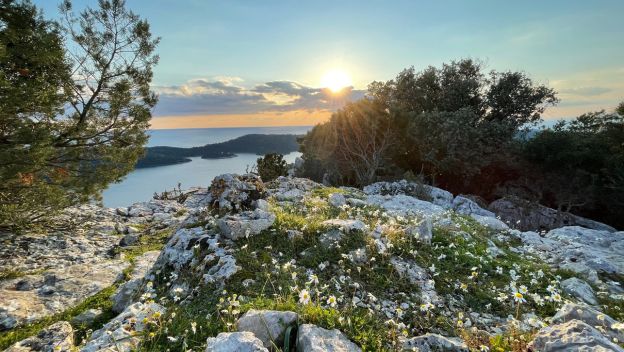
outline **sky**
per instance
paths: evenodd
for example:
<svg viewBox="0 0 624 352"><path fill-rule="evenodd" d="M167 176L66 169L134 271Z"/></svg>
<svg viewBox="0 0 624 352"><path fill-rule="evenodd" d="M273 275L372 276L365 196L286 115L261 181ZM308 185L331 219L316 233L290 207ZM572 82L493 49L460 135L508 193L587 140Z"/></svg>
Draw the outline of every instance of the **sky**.
<svg viewBox="0 0 624 352"><path fill-rule="evenodd" d="M312 1L294 0L226 0L127 0L127 6L150 23L154 34L162 38L157 50L160 57L152 85L161 98L153 113L152 128L170 128L311 125L324 121L347 101L362 98L369 82L390 80L401 70L413 66L418 70L463 58L479 59L486 65L486 69L524 71L535 81L559 91L560 104L545 111L545 119L571 118L585 112L604 109L611 110L624 98L624 0L535 0L513 1L487 0L402 1L380 0L316 0ZM57 16L58 0L34 0L48 18ZM97 0L74 0L75 7L96 6ZM326 87L332 83L347 86L337 94Z"/></svg>

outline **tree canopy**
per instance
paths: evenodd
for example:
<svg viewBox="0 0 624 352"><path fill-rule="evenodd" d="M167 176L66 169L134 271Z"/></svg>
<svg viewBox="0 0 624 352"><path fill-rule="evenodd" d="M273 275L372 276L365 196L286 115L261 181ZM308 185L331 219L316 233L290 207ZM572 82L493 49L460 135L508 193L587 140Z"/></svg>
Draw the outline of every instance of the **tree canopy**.
<svg viewBox="0 0 624 352"><path fill-rule="evenodd" d="M153 54L158 41L152 37L148 23L126 8L123 0L100 0L98 8L88 8L79 14L73 13L71 2L65 1L61 6L64 23L60 24L44 19L34 6L26 1L1 0L0 5L0 140L2 147L0 154L0 226L17 226L39 220L66 206L98 198L100 193L111 182L118 180L133 168L147 140L146 131L156 97L149 87L152 77L152 68L159 58Z"/></svg>

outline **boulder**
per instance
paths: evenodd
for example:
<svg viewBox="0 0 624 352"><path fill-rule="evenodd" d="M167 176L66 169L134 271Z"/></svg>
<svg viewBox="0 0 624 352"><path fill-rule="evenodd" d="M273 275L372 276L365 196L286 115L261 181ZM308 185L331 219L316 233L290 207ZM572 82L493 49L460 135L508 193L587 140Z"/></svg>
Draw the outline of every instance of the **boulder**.
<svg viewBox="0 0 624 352"><path fill-rule="evenodd" d="M557 351L594 351L598 352L609 351L613 351L622 352L624 349L614 343L607 337L601 334L598 330L587 324L579 320L571 320L571 321L555 325L549 326L540 330L529 344L529 350L534 351L546 352Z"/></svg>
<svg viewBox="0 0 624 352"><path fill-rule="evenodd" d="M433 226L432 221L429 217L425 217L419 224L410 226L406 228L405 233L411 237L416 239L425 244L430 244L433 236Z"/></svg>
<svg viewBox="0 0 624 352"><path fill-rule="evenodd" d="M480 224L485 227L495 231L504 231L509 229L509 226L504 222L494 217L478 215L479 214L473 214L470 216Z"/></svg>
<svg viewBox="0 0 624 352"><path fill-rule="evenodd" d="M71 324L65 321L60 321L49 326L41 331L36 335L25 339L16 343L4 351L7 352L68 352L73 351L75 347L74 345L73 330Z"/></svg>
<svg viewBox="0 0 624 352"><path fill-rule="evenodd" d="M214 205L222 209L238 211L252 209L252 205L255 200L263 198L265 191L264 184L258 175L252 174L236 175L238 174L223 174L214 178L209 189L213 206Z"/></svg>
<svg viewBox="0 0 624 352"><path fill-rule="evenodd" d="M311 324L304 324L299 326L297 341L297 352L349 352L362 351L356 344L352 342L343 334L338 329L330 330L324 329Z"/></svg>
<svg viewBox="0 0 624 352"><path fill-rule="evenodd" d="M624 330L614 328L618 322L614 319L588 306L571 303L567 303L561 308L559 310L552 319L552 323L562 323L574 320L579 320L593 327L600 326L605 329L605 332L609 337L618 339L620 341L624 341Z"/></svg>
<svg viewBox="0 0 624 352"><path fill-rule="evenodd" d="M346 199L344 195L340 193L333 193L329 195L328 200L331 205L335 207L341 207L345 205L346 203Z"/></svg>
<svg viewBox="0 0 624 352"><path fill-rule="evenodd" d="M378 182L364 187L363 191L368 195L405 195L414 197L426 201L430 202L443 208L448 209L452 207L453 196L450 192L432 186L414 182L410 182L405 180L394 182Z"/></svg>
<svg viewBox="0 0 624 352"><path fill-rule="evenodd" d="M331 219L323 222L322 225L333 228L337 228L346 233L353 231L364 231L368 228L366 224L360 220L346 219Z"/></svg>
<svg viewBox="0 0 624 352"><path fill-rule="evenodd" d="M218 220L217 223L224 236L229 239L234 240L258 234L272 226L276 218L274 214L260 209L257 209L253 211L246 211L239 214L226 216Z"/></svg>
<svg viewBox="0 0 624 352"><path fill-rule="evenodd" d="M211 337L207 339L207 346L204 352L268 352L268 349L263 346L262 341L255 337L253 333L249 332L238 332L226 333L224 332L219 334L215 337Z"/></svg>
<svg viewBox="0 0 624 352"><path fill-rule="evenodd" d="M387 195L369 195L366 200L368 205L377 206L383 208L390 214L394 215L409 216L432 217L440 216L445 213L445 208L427 201L424 201L411 196L398 194L393 196Z"/></svg>
<svg viewBox="0 0 624 352"><path fill-rule="evenodd" d="M462 195L458 195L458 196L454 198L452 204L453 210L459 214L470 215L477 215L489 217L495 217L495 214L492 212L484 209L480 207L477 203L470 199Z"/></svg>
<svg viewBox="0 0 624 352"><path fill-rule="evenodd" d="M247 312L237 320L237 331L247 331L253 333L257 338L261 340L264 346L268 349L274 348L276 346L280 348L283 347L284 338L287 327L296 324L297 318L297 314L290 311L257 310L253 309Z"/></svg>
<svg viewBox="0 0 624 352"><path fill-rule="evenodd" d="M561 286L564 292L586 303L593 305L597 305L598 303L593 290L591 286L586 282L577 278L573 277L565 280L561 282Z"/></svg>
<svg viewBox="0 0 624 352"><path fill-rule="evenodd" d="M526 252L540 257L546 262L555 267L570 270L578 274L582 278L592 284L598 285L602 283L599 278L598 273L602 272L612 274L624 275L624 232L613 232L593 230L577 226L570 226L552 230L541 236L534 232L515 233L517 237L523 242L522 250Z"/></svg>
<svg viewBox="0 0 624 352"><path fill-rule="evenodd" d="M124 235L118 244L122 247L131 246L137 244L139 240L139 235L134 233L130 233L132 234L128 234Z"/></svg>
<svg viewBox="0 0 624 352"><path fill-rule="evenodd" d="M345 236L343 232L337 229L333 229L329 231L320 235L319 237L319 241L321 245L325 248L332 248L336 246L341 242L344 237Z"/></svg>
<svg viewBox="0 0 624 352"><path fill-rule="evenodd" d="M138 346L141 340L141 334L149 324L158 320L161 315L165 313L165 308L156 303L134 303L126 308L122 313L107 323L101 329L94 331L86 343L79 351L84 352L114 351L118 352L129 352L135 350Z"/></svg>
<svg viewBox="0 0 624 352"><path fill-rule="evenodd" d="M438 351L459 352L469 352L467 345L457 338L448 338L437 334L429 333L424 335L407 339L402 342L402 351L434 352Z"/></svg>
<svg viewBox="0 0 624 352"><path fill-rule="evenodd" d="M514 197L505 197L497 200L489 204L488 209L493 212L504 221L512 225L513 227L522 231L537 231L546 230L546 231L565 226L582 226L586 228L597 230L612 232L616 231L614 227L565 212L560 214L556 209L549 208L545 206Z"/></svg>

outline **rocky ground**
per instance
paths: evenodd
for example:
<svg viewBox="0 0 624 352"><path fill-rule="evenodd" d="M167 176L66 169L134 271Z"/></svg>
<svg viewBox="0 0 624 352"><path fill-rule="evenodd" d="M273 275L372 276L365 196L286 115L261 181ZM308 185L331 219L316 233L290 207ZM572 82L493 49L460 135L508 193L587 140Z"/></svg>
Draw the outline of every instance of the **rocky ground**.
<svg viewBox="0 0 624 352"><path fill-rule="evenodd" d="M24 234L0 234L0 347L12 351L291 351L468 351L624 351L624 233L587 219L568 217L569 226L544 231L548 209L538 208L525 220L508 200L487 209L470 196L456 196L438 188L406 182L379 183L360 189L326 187L306 179L286 177L265 184L255 175L223 175L214 179L209 189L194 188L175 200L155 200L117 209L87 206L71 209L58 219L59 228Z"/></svg>

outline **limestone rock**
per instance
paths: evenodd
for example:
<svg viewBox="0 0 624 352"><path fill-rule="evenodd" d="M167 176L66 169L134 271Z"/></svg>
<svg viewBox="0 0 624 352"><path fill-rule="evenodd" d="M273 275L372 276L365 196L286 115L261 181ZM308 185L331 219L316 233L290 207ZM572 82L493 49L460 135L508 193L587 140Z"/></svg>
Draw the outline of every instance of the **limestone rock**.
<svg viewBox="0 0 624 352"><path fill-rule="evenodd" d="M51 325L40 332L36 335L25 339L13 345L4 351L6 352L60 352L58 351L69 352L73 350L74 346L73 330L71 324L65 321L61 321Z"/></svg>
<svg viewBox="0 0 624 352"><path fill-rule="evenodd" d="M139 241L139 237L137 234L131 233L133 234L128 234L123 237L122 238L119 243L120 246L123 247L135 245Z"/></svg>
<svg viewBox="0 0 624 352"><path fill-rule="evenodd" d="M337 329L332 330L328 330L309 324L299 325L297 343L297 352L349 352L362 351L356 344L352 342Z"/></svg>
<svg viewBox="0 0 624 352"><path fill-rule="evenodd" d="M130 274L129 280L121 285L120 286L112 298L113 304L113 311L120 314L127 306L131 304L138 294L139 290L144 282L144 279L156 261L161 252L158 251L148 251L135 259L133 271Z"/></svg>
<svg viewBox="0 0 624 352"><path fill-rule="evenodd" d="M258 234L272 226L275 220L275 214L258 209L252 211L247 211L234 215L226 216L218 220L218 225L225 237L234 240Z"/></svg>
<svg viewBox="0 0 624 352"><path fill-rule="evenodd" d="M329 195L328 200L331 205L335 207L340 207L346 204L346 199L344 195L340 193L333 193Z"/></svg>
<svg viewBox="0 0 624 352"><path fill-rule="evenodd" d="M345 236L343 232L337 229L333 229L329 231L320 235L319 237L319 241L321 245L325 248L332 248L336 246L341 242L344 237Z"/></svg>
<svg viewBox="0 0 624 352"><path fill-rule="evenodd" d="M254 201L263 197L265 192L263 183L259 176L254 174L246 174L242 175L232 174L225 174L217 176L213 179L209 190L212 198L212 203L222 209L233 210L237 211L251 209Z"/></svg>
<svg viewBox="0 0 624 352"><path fill-rule="evenodd" d="M593 327L600 326L604 328L606 333L609 337L618 339L620 341L624 341L624 330L613 328L617 322L616 320L588 306L571 303L567 303L558 311L552 319L553 323L562 323L573 320L579 320Z"/></svg>
<svg viewBox="0 0 624 352"><path fill-rule="evenodd" d="M495 217L495 214L492 212L484 209L480 207L477 203L470 199L461 195L459 195L453 199L452 206L454 210L458 213L466 215L477 215L489 217Z"/></svg>
<svg viewBox="0 0 624 352"><path fill-rule="evenodd" d="M431 186L402 180L395 182L378 182L364 187L363 192L369 195L405 195L414 197L426 201L430 202L443 208L448 209L452 207L453 196L450 192Z"/></svg>
<svg viewBox="0 0 624 352"><path fill-rule="evenodd" d="M86 343L79 351L84 352L114 351L118 352L129 352L137 348L141 338L140 334L146 327L149 322L155 320L165 312L165 308L156 303L134 303L126 308L123 312L103 326L102 328L94 332Z"/></svg>
<svg viewBox="0 0 624 352"><path fill-rule="evenodd" d="M287 327L295 324L297 320L297 314L290 311L257 310L253 309L245 313L242 317L238 319L237 326L238 331L245 331L252 332L257 338L261 340L264 346L269 349L275 346L282 347L285 333Z"/></svg>
<svg viewBox="0 0 624 352"><path fill-rule="evenodd" d="M438 205L409 196L400 194L395 196L385 195L369 195L366 200L367 204L384 208L389 213L394 215L430 217L440 216L445 212L444 208Z"/></svg>
<svg viewBox="0 0 624 352"><path fill-rule="evenodd" d="M390 261L396 272L402 277L407 279L411 283L418 286L421 292L423 301L435 304L439 302L440 299L435 290L435 285L427 271L419 266L413 261L404 260L398 257L392 257Z"/></svg>
<svg viewBox="0 0 624 352"><path fill-rule="evenodd" d="M123 270L127 267L128 263L118 260L110 260L97 263L72 265L65 268L50 270L40 274L0 282L0 330L7 329L61 312L68 308L76 305L87 298L110 286L121 277ZM30 280L29 286L20 291L15 289L17 284L26 279Z"/></svg>
<svg viewBox="0 0 624 352"><path fill-rule="evenodd" d="M565 226L581 226L590 229L612 232L616 231L613 227L568 213L558 214L557 210L533 203L514 197L506 197L493 202L488 206L489 210L493 212L506 222L510 223L513 227L523 231L535 231L546 230L546 231Z"/></svg>
<svg viewBox="0 0 624 352"><path fill-rule="evenodd" d="M453 338L449 338L436 334L429 333L424 335L403 340L402 351L407 351L434 352L438 351L461 352L468 352L469 350L467 346L459 339Z"/></svg>
<svg viewBox="0 0 624 352"><path fill-rule="evenodd" d="M582 278L593 284L600 284L601 282L598 277L598 272L616 273L624 276L624 232L613 232L593 230L577 226L570 226L549 231L543 237L534 232L523 232L515 235L525 244L521 249L528 253L536 255L555 267L571 270L578 274Z"/></svg>
<svg viewBox="0 0 624 352"><path fill-rule="evenodd" d="M205 352L268 352L268 349L263 346L262 341L255 337L253 333L249 332L234 332L232 333L220 333L215 337L207 338L207 346Z"/></svg>
<svg viewBox="0 0 624 352"><path fill-rule="evenodd" d="M405 231L408 235L426 244L430 244L433 236L433 225L431 220L429 217L425 217L418 225L408 227Z"/></svg>
<svg viewBox="0 0 624 352"><path fill-rule="evenodd" d="M593 290L589 284L584 281L574 277L565 280L561 282L561 286L564 292L585 302L592 305L597 305L598 303Z"/></svg>
<svg viewBox="0 0 624 352"><path fill-rule="evenodd" d="M547 352L558 351L615 351L620 352L624 350L591 326L579 320L572 320L565 323L549 326L540 330L529 345L529 349L533 351Z"/></svg>
<svg viewBox="0 0 624 352"><path fill-rule="evenodd" d="M331 219L323 222L322 225L329 227L336 228L347 233L351 231L363 231L367 230L367 225L360 220L346 219Z"/></svg>

